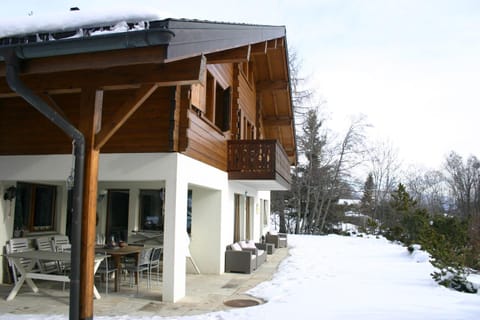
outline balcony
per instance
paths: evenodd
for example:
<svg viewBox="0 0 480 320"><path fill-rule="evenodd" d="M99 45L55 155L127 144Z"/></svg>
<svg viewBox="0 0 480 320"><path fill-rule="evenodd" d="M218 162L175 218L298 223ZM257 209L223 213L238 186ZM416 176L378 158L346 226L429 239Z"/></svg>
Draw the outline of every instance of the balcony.
<svg viewBox="0 0 480 320"><path fill-rule="evenodd" d="M290 167L287 155L281 145L275 140L230 140L228 143L228 161L227 168L229 180L238 180L243 183L251 185L259 190L289 190L291 182Z"/></svg>

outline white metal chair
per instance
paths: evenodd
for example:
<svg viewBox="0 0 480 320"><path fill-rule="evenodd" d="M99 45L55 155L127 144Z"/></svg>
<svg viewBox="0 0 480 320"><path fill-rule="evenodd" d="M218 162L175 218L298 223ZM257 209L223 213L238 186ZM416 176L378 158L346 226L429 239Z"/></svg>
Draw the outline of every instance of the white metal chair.
<svg viewBox="0 0 480 320"><path fill-rule="evenodd" d="M57 248L64 245L70 245L70 241L67 235L56 235L52 237L52 242L53 248L57 251L58 251Z"/></svg>
<svg viewBox="0 0 480 320"><path fill-rule="evenodd" d="M66 235L56 235L52 237L51 244L54 251L61 252L70 252L71 250L71 245L69 239ZM65 273L66 272L70 271L72 265L68 262L60 262L59 265L60 270Z"/></svg>
<svg viewBox="0 0 480 320"><path fill-rule="evenodd" d="M162 259L163 248L159 247L155 247L152 251L149 266L150 279L152 279L151 275L153 270L156 269L157 273L157 281L160 282L160 271L162 267L162 263L161 259Z"/></svg>
<svg viewBox="0 0 480 320"><path fill-rule="evenodd" d="M11 238L7 243L5 247L6 254L18 252L29 251L33 250L33 249L29 244L29 240L26 238ZM18 277L16 268L12 261L11 262L9 258L8 263L11 269L12 274L14 283L16 284L18 280ZM28 265L31 261L31 259L23 259L22 258L21 263L24 267Z"/></svg>
<svg viewBox="0 0 480 320"><path fill-rule="evenodd" d="M108 294L108 290L109 286L108 281L109 283L109 277L110 277L112 273L116 273L117 269L114 263L109 257L106 253L105 257L100 264L100 265L95 273L101 276L101 277L105 277L105 292L107 296Z"/></svg>
<svg viewBox="0 0 480 320"><path fill-rule="evenodd" d="M38 251L48 251L52 252L54 251L52 247L51 239L48 237L40 237L34 239L35 245ZM60 271L59 265L58 265L57 261L42 261L40 262L39 263L40 271L43 273L56 273Z"/></svg>
<svg viewBox="0 0 480 320"><path fill-rule="evenodd" d="M137 296L139 289L139 283L144 270L147 274L147 288L150 288L150 274L149 269L152 250L154 248L144 248L141 252L136 263L132 264L126 264L124 268L129 272L130 278L130 286L133 286L133 275L138 273L137 292Z"/></svg>

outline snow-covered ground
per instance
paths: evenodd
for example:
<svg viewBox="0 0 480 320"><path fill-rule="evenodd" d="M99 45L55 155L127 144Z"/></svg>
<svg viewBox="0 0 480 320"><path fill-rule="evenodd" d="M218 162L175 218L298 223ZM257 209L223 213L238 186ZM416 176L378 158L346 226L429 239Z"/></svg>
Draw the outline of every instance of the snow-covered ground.
<svg viewBox="0 0 480 320"><path fill-rule="evenodd" d="M471 294L461 293L439 286L431 279L430 274L433 270L426 253L417 251L413 255L409 254L405 247L373 237L313 236L299 236L289 235L290 256L284 260L271 281L265 282L252 289L249 293L269 301L261 306L180 318L189 320L270 319L303 319L408 320L416 319L425 320L454 320L480 319L480 294ZM26 316L0 315L0 320L64 320L63 316L36 315ZM141 320L180 319L157 316L149 318L140 318L132 316L94 317L103 320L125 320L130 319ZM480 284L480 276L475 277L474 281Z"/></svg>

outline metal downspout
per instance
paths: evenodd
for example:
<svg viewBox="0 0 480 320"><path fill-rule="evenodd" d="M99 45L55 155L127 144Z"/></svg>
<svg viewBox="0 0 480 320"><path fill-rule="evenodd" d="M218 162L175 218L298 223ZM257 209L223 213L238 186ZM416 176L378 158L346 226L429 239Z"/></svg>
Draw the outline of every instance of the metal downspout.
<svg viewBox="0 0 480 320"><path fill-rule="evenodd" d="M10 49L0 53L4 58L6 65L6 77L8 85L13 91L17 93L32 106L57 126L74 140L75 169L74 173L73 200L71 246L71 268L70 291L70 297L69 320L80 320L79 296L80 298L80 265L81 243L81 234L82 208L84 176L85 150L85 140L83 134L62 116L54 110L22 82L19 76L19 60L14 49Z"/></svg>

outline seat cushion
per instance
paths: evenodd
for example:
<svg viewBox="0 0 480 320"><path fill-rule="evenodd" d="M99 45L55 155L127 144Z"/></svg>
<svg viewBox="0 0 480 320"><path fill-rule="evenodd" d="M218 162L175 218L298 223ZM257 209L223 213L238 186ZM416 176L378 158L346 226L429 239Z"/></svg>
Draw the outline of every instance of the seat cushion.
<svg viewBox="0 0 480 320"><path fill-rule="evenodd" d="M236 243L234 243L230 245L231 249L235 251L242 251L242 246L241 248L240 244Z"/></svg>

